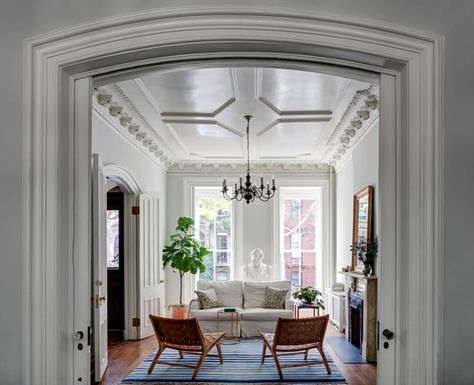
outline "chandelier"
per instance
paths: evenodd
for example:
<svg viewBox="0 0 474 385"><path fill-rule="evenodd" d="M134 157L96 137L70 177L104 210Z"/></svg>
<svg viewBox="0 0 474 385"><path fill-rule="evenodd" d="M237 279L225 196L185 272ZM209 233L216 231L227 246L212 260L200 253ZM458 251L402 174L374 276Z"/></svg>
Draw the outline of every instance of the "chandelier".
<svg viewBox="0 0 474 385"><path fill-rule="evenodd" d="M274 196L277 189L275 186L275 181L272 177L272 188L267 181L266 189L264 185L263 177L260 178L260 186L257 186L251 182L250 172L249 149L249 123L252 116L250 115L245 115L244 117L247 121L246 136L247 134L247 171L245 185L242 184L242 177L240 177L239 187L236 182L232 193L227 186L226 179L223 180L221 193L222 192L225 199L241 201L243 198L248 203L255 201L256 198L264 202L268 201Z"/></svg>

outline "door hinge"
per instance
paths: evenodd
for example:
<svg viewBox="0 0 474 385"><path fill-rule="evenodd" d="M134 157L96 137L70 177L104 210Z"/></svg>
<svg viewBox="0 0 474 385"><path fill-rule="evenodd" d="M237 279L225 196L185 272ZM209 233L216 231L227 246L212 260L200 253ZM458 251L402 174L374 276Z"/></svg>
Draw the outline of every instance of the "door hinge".
<svg viewBox="0 0 474 385"><path fill-rule="evenodd" d="M132 206L132 215L139 215L140 213L139 206Z"/></svg>
<svg viewBox="0 0 474 385"><path fill-rule="evenodd" d="M140 318L132 318L132 326L137 327L141 326L140 325Z"/></svg>

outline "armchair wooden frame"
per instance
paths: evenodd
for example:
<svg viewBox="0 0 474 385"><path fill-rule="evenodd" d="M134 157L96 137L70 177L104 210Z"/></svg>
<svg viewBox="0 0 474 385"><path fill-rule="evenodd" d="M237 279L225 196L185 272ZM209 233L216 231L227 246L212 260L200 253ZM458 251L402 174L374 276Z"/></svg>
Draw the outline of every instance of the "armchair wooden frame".
<svg viewBox="0 0 474 385"><path fill-rule="evenodd" d="M331 370L323 349L323 342L329 318L329 314L320 317L302 318L297 319L291 318L279 318L276 326L275 333L260 333L263 341L263 347L261 359L261 364L263 364L266 357L272 356L275 361L280 380L283 380L282 368L291 367L324 364L328 374L331 374ZM285 364L285 365L280 364L278 357L284 355L299 354L304 353L304 361L300 363ZM308 351L314 348L318 349L323 361L307 361L308 355ZM266 356L267 347L271 354Z"/></svg>
<svg viewBox="0 0 474 385"><path fill-rule="evenodd" d="M223 358L220 343L225 333L202 333L197 320L195 318L189 319L173 319L150 315L150 319L156 335L159 344L159 348L148 370L148 374L151 374L156 364L163 364L195 368L192 378L194 381L200 370L202 364L207 356L219 357L220 363L223 364ZM183 352L201 355L196 365L178 362L163 361L159 361L160 356L166 348L178 350L181 360L183 357ZM218 354L208 354L216 346Z"/></svg>

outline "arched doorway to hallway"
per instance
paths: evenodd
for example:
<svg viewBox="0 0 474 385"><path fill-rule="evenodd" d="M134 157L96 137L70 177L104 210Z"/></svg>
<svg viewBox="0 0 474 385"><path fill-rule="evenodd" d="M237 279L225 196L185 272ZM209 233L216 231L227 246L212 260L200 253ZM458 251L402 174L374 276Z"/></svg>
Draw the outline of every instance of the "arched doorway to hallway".
<svg viewBox="0 0 474 385"><path fill-rule="evenodd" d="M175 30L167 30L164 23L149 24L150 16L136 16L135 25L105 24L94 35L102 43L84 48L82 39L89 31L88 27L80 28L71 35L31 42L27 50L31 56L38 54L26 83L34 86L38 93L29 95L28 114L46 117L27 123L27 138L33 130L39 135L32 138L52 137L50 149L61 161L56 173L58 184L47 183L49 179L40 177L28 180L27 208L26 216L30 218L48 196L52 209L46 216L46 220L69 224L62 229L52 228L45 231L33 219L31 231L25 235L25 243L31 245L38 241L56 245L57 253L49 256L44 249L29 247L25 256L25 278L37 264L52 264L68 273L74 261L87 254L87 220L75 217L69 221L66 209L56 197L72 197L70 204L79 212L88 208L87 193L72 190L68 178L62 179L62 168L75 171L70 174L75 183L88 179L87 132L89 109L78 102L90 94L90 81L63 82L59 85L60 74L71 80L148 62L176 60L178 54L182 60L218 56L285 57L349 64L355 67L393 73L400 78L395 86L409 107L406 111L403 104L398 110L397 121L407 123L400 126L400 137L394 137L394 146L411 164L400 163L394 189L398 203L395 212L401 228L416 229L417 234L408 235L397 231L394 237L394 245L406 245L403 253L397 249L400 289L397 304L402 332L419 337L397 342L400 354L399 375L414 379L436 376L439 367L440 321L439 291L443 289L439 279L441 251L439 222L435 222L434 229L430 218L439 218L442 187L437 183L441 169L424 169L425 164L439 164L439 144L434 139L442 128L439 118L441 104L440 61L431 52L440 50L440 40L435 36L420 38L414 32L408 37L386 27L357 26L341 18L336 22L315 16L290 16L276 12L259 12L258 23L242 19L238 11L224 12L225 18L199 11L190 22L188 9L169 19ZM34 340L26 339L24 350L45 352L32 357L63 357L65 365L58 365L57 371L65 371L71 375L51 373L51 384L56 383L54 378L69 377L72 384L79 380L84 361L75 342L59 343L55 333L58 328L67 330L67 335L87 327L87 318L76 320L73 327L64 320L59 309L68 309L68 315L81 308L85 296L79 294L77 286L59 282L54 273L46 272L25 289L27 303L33 301L55 320L52 327L33 323L25 323L25 336L45 334L44 339ZM75 149L75 157L62 156L60 141L56 141L60 122L74 122L67 128L67 136ZM26 376L41 378L50 366L47 360L28 367ZM56 301L49 305L42 301L43 287L62 287ZM41 164L47 156L40 146L30 146L36 150L30 154L32 161ZM401 204L416 200L417 196L428 196L433 204L422 207ZM57 74L46 79L37 76L41 68L47 68ZM141 23L142 28L150 30L148 36L133 33L134 27ZM419 282L411 279L422 276L430 286L419 290ZM77 243L68 242L61 234L71 230ZM213 24L213 36L225 37L224 44L209 36L208 27ZM70 108L53 104L53 100L71 100ZM76 57L67 59L61 39L69 39L67 53ZM87 268L78 268L74 274L87 274ZM417 370L411 373L413 366L406 363L417 361ZM411 301L409 293L418 293L418 298ZM425 239L429 247L419 244L418 239ZM425 264L433 265L435 271L424 269ZM421 302L425 312L415 311ZM47 95L45 103L40 101L39 95ZM402 71L390 64L401 63ZM24 318L35 319L32 314L24 314ZM414 140L409 146L402 138ZM436 143L427 149L423 143ZM334 52L320 47L335 47ZM122 39L119 45L114 47L117 38ZM156 19L163 19L163 15L156 14ZM118 55L108 56L113 50ZM362 50L369 55L358 55ZM116 37L107 34L113 30ZM46 192L35 195L32 191ZM421 129L428 125L430 130Z"/></svg>

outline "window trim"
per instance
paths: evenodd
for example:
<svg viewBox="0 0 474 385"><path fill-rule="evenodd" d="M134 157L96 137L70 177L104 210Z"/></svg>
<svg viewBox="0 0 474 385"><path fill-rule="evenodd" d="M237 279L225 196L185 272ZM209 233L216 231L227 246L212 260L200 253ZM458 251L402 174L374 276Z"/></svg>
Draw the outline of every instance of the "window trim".
<svg viewBox="0 0 474 385"><path fill-rule="evenodd" d="M330 198L331 173L316 178L300 179L283 179L278 181L279 186L275 198L274 211L273 215L274 219L274 227L273 231L274 237L273 245L274 249L274 257L275 275L276 279L285 279L283 259L281 255L281 231L282 199L293 194L303 196L306 194L300 191L309 188L319 188L320 209L319 224L317 224L321 231L320 236L321 241L320 246L316 245L316 253L322 256L317 260L316 283L316 288L322 292L324 291L331 281L331 276L335 270L335 257L333 253L334 248L332 243L334 235L332 229L332 223L330 213L334 202ZM305 196L315 196L310 193Z"/></svg>
<svg viewBox="0 0 474 385"><path fill-rule="evenodd" d="M235 242L233 241L235 234L235 223L234 219L235 213L235 206L234 202L231 202L231 214L232 220L230 236L231 240L231 248L227 247L226 249L218 249L218 237L219 233L216 229L215 235L214 246L212 249L215 253L214 258L214 280L216 280L216 266L230 266L230 275L229 280L234 280L236 267L234 260L235 260L234 250L235 250L234 246ZM198 202L196 198L205 197L214 197L218 199L223 197L219 187L211 186L213 187L203 186L193 186L193 217L196 221L196 207ZM231 263L227 264L217 263L217 252L229 252L230 250L231 256ZM230 234L224 233L228 236Z"/></svg>
<svg viewBox="0 0 474 385"><path fill-rule="evenodd" d="M195 217L195 198L194 189L198 187L221 187L225 175L213 177L184 177L182 181L183 203L184 201L183 215L193 218ZM243 212L242 206L233 201L232 203L233 217L233 237L232 250L234 258L232 262L231 275L232 280L240 278L238 268L242 263L242 247L243 243L242 220ZM197 277L192 274L186 274L183 283L183 290L184 300L188 302L195 297L194 292L197 282Z"/></svg>

